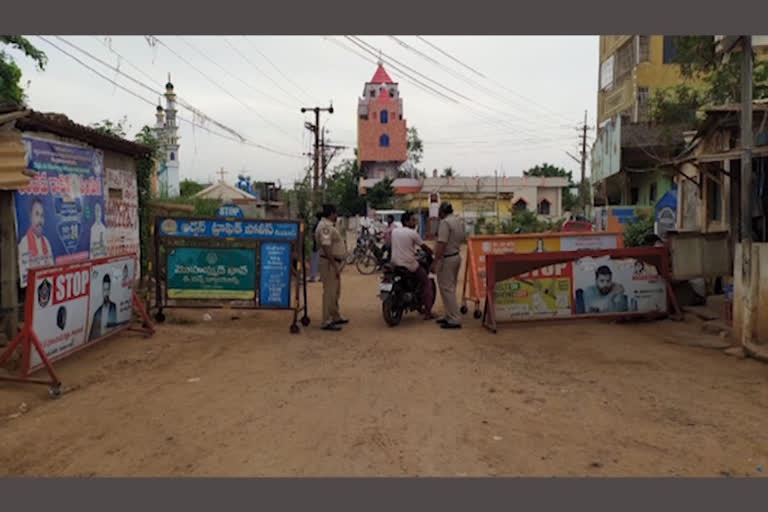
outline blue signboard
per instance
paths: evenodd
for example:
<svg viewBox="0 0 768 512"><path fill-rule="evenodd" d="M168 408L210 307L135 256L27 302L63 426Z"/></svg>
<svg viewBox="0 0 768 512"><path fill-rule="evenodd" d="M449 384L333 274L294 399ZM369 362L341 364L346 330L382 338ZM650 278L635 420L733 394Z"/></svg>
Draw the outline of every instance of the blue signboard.
<svg viewBox="0 0 768 512"><path fill-rule="evenodd" d="M231 238L245 240L271 240L294 241L298 240L299 234L299 223L285 223L268 221L248 220L214 220L206 219L202 220L166 218L161 221L159 235L167 237L203 238Z"/></svg>
<svg viewBox="0 0 768 512"><path fill-rule="evenodd" d="M20 279L21 286L26 287L28 269L75 262L107 256L107 251L103 186L103 152L69 144L24 136L23 141L26 148L27 166L37 173L28 186L14 193Z"/></svg>
<svg viewBox="0 0 768 512"><path fill-rule="evenodd" d="M291 243L263 243L261 247L260 276L260 306L267 308L290 308L291 260Z"/></svg>
<svg viewBox="0 0 768 512"><path fill-rule="evenodd" d="M217 211L217 216L225 218L243 218L244 215L242 210L239 206L232 204L223 204Z"/></svg>

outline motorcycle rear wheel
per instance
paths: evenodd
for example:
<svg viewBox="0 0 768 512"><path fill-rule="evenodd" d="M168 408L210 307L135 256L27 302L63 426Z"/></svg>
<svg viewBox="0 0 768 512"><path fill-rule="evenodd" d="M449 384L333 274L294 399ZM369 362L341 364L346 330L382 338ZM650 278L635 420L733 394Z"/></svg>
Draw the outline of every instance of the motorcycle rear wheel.
<svg viewBox="0 0 768 512"><path fill-rule="evenodd" d="M388 326L392 327L397 326L400 322L402 318L403 314L403 309L399 308L395 305L394 298L390 296L382 302L382 311L384 319Z"/></svg>

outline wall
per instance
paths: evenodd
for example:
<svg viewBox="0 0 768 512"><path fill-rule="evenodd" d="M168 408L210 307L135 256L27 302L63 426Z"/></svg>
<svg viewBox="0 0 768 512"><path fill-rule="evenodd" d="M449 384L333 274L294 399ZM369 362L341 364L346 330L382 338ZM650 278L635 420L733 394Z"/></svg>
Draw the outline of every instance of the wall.
<svg viewBox="0 0 768 512"><path fill-rule="evenodd" d="M546 217L558 217L562 215L561 189L557 188L543 187L539 187L537 190L537 194L536 209L538 205L543 199L547 199L550 203L550 214Z"/></svg>
<svg viewBox="0 0 768 512"><path fill-rule="evenodd" d="M667 191L671 189L673 183L671 178L659 171L655 171L643 174L632 174L632 187L637 187L639 190L638 206L653 206ZM651 186L656 183L656 199L651 201L650 196Z"/></svg>
<svg viewBox="0 0 768 512"><path fill-rule="evenodd" d="M701 229L701 213L702 199L699 194L699 187L689 180L682 176L678 176L676 179L680 193L678 195L677 229L680 231L697 231ZM698 171L694 165L687 163L681 166L680 171L698 182Z"/></svg>
<svg viewBox="0 0 768 512"><path fill-rule="evenodd" d="M768 244L762 243L753 243L752 265L754 274L753 278L757 285L757 303L755 307L755 332L756 342L763 345L768 343L768 315L759 313L768 310ZM733 302L733 314L732 337L736 342L740 343L742 334L742 325L744 312L743 295L748 290L742 278L742 244L736 244L733 280L734 287Z"/></svg>

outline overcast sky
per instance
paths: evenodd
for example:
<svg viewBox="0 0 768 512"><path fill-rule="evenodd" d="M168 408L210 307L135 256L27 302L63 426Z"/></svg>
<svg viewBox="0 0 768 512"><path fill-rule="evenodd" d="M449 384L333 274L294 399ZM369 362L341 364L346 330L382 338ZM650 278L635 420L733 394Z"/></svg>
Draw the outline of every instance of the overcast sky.
<svg viewBox="0 0 768 512"><path fill-rule="evenodd" d="M95 37L64 37L67 41L157 91L152 92L55 37L29 39L50 57L46 71L38 72L30 61L14 53L22 70L30 107L38 111L63 113L81 124L127 117L131 136L144 124L154 124L154 109L170 71L178 98L250 141L291 156L285 156L213 135L206 128L229 137L220 126L198 119L185 108L179 108L180 117L203 124L203 128L181 121L181 177L205 182L216 179L216 172L223 166L231 183L243 169L255 180L279 180L287 187L302 173L308 158L300 156L310 150L311 135L303 126L313 116L300 114L300 107L334 104L335 114L322 116L333 143L354 146L356 139L356 105L365 83L374 75L376 58L343 37L158 36L159 44L150 45L145 36ZM398 38L365 36L360 39L379 52L392 79L399 83L407 124L417 128L426 148L421 166L429 171L451 166L463 176L492 175L495 169L509 177L544 161L566 167L578 176L578 165L565 153L578 154L579 126L587 109L589 124L594 126L598 72L598 37L556 37L470 36L428 37L403 36ZM147 100L149 104L114 85L47 43L51 42L115 82ZM339 158L353 156L351 148Z"/></svg>

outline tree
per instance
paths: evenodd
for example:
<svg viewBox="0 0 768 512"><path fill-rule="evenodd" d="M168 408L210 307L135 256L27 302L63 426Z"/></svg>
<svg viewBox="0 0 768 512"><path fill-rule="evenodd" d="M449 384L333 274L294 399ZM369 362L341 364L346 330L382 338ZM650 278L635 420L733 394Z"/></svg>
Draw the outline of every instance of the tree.
<svg viewBox="0 0 768 512"><path fill-rule="evenodd" d="M359 173L357 160L352 160L348 159L343 161L334 168L326 179L326 200L331 203L336 205L340 216L351 216L365 214L365 198L360 195L359 188Z"/></svg>
<svg viewBox="0 0 768 512"><path fill-rule="evenodd" d="M385 209L392 208L394 195L393 180L389 178L385 178L377 183L367 191L365 198L373 209Z"/></svg>
<svg viewBox="0 0 768 512"><path fill-rule="evenodd" d="M89 127L103 134L123 138L127 136L127 131L130 127L127 122L127 116L124 117L115 122L106 119L96 123L92 123Z"/></svg>
<svg viewBox="0 0 768 512"><path fill-rule="evenodd" d="M655 92L651 100L651 120L660 123L680 123L692 128L696 128L701 119L696 115L703 107L739 102L741 89L741 68L743 60L740 55L735 54L724 61L716 52L714 36L677 36L673 42L676 53L674 62L680 66L681 74L686 82L677 86L660 89ZM768 97L768 62L761 60L755 60L753 69L754 85L753 91L754 99L762 99Z"/></svg>
<svg viewBox="0 0 768 512"><path fill-rule="evenodd" d="M450 166L445 168L444 168L441 174L441 177L454 177L458 175L458 173Z"/></svg>
<svg viewBox="0 0 768 512"><path fill-rule="evenodd" d="M648 237L650 235L654 233L654 218L648 215L640 214L627 225L623 235L625 247L636 247L645 245L645 241Z"/></svg>
<svg viewBox="0 0 768 512"><path fill-rule="evenodd" d="M0 49L0 100L5 101L9 101L18 105L23 105L26 99L24 91L19 85L21 80L22 74L21 70L10 55ZM0 35L0 43L8 45L21 51L28 57L34 60L39 70L44 70L47 63L47 57L44 52L40 51L25 38L21 36Z"/></svg>
<svg viewBox="0 0 768 512"><path fill-rule="evenodd" d="M407 131L407 146L408 158L414 165L418 165L423 158L423 141L421 140L415 127L410 127Z"/></svg>
<svg viewBox="0 0 768 512"><path fill-rule="evenodd" d="M572 194L571 189L575 184L573 181L573 173L564 169L547 163L543 163L523 172L523 175L529 177L552 177L567 178L569 187L563 189L562 198L562 207L564 211L571 211L579 202L579 196Z"/></svg>
<svg viewBox="0 0 768 512"><path fill-rule="evenodd" d="M190 197L205 189L205 186L199 183L189 179L185 179L180 182L180 196L185 197Z"/></svg>

